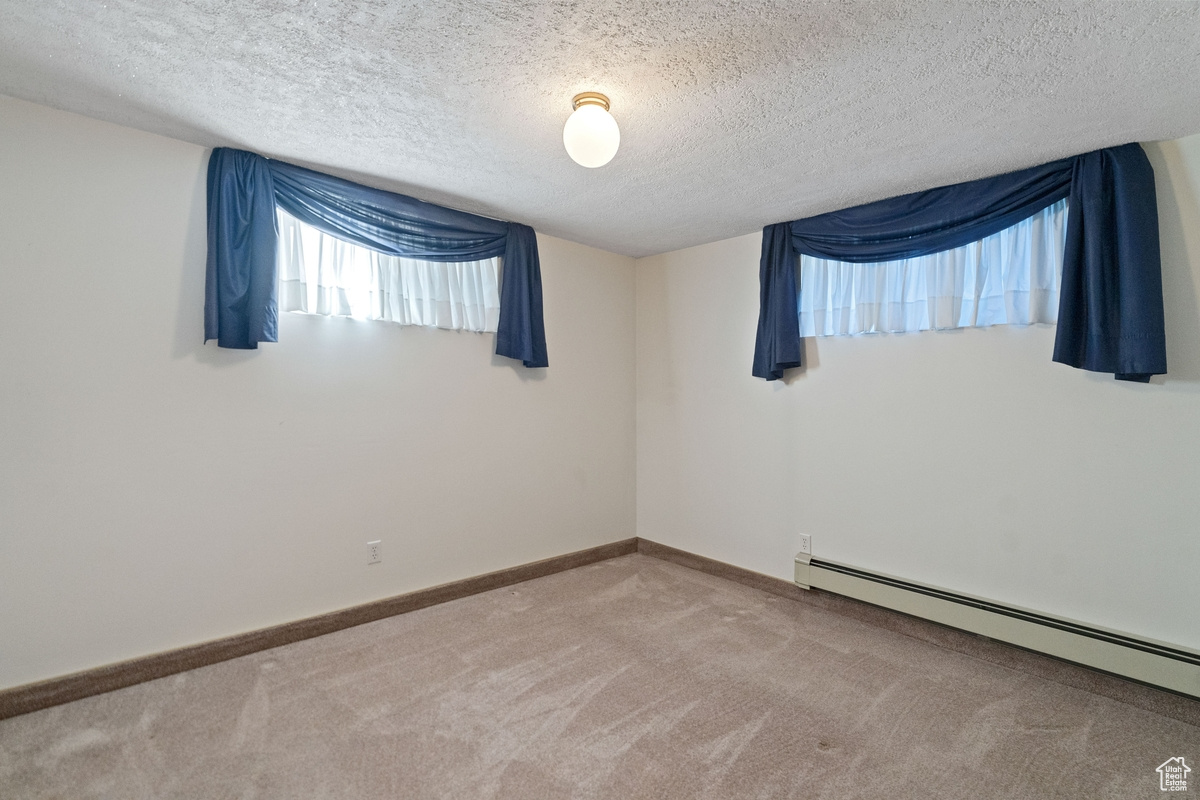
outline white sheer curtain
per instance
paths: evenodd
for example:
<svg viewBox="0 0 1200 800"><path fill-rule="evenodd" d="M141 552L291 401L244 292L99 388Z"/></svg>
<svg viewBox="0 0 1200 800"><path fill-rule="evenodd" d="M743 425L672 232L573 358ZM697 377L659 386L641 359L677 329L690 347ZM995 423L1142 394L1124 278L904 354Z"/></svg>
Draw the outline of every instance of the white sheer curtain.
<svg viewBox="0 0 1200 800"><path fill-rule="evenodd" d="M858 264L800 256L800 333L802 337L883 332L897 332L1057 321L1058 298L1068 207L1065 199L1035 215L993 235L965 246L926 256L886 262Z"/></svg>
<svg viewBox="0 0 1200 800"><path fill-rule="evenodd" d="M277 208L279 240L277 250L281 310L371 320L385 320L401 324L495 333L499 317L499 258L470 262L440 263L390 256L332 237Z"/></svg>

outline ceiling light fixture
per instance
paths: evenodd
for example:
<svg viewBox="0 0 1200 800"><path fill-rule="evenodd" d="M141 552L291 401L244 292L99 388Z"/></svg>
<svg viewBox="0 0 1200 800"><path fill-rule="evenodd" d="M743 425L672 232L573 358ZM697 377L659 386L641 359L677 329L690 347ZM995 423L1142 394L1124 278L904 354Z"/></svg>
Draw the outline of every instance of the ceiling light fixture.
<svg viewBox="0 0 1200 800"><path fill-rule="evenodd" d="M595 168L606 165L614 156L620 144L620 131L616 121L609 112L609 100L605 95L594 92L585 92L575 96L572 101L574 110L564 126L563 139L566 150L573 160L584 167Z"/></svg>

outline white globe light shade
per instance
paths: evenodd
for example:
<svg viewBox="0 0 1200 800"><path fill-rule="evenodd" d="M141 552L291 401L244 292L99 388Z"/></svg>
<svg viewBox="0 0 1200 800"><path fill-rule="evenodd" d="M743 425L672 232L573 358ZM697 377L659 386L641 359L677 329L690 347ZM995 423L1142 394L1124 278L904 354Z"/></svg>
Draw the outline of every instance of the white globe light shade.
<svg viewBox="0 0 1200 800"><path fill-rule="evenodd" d="M584 167L595 168L605 165L613 158L618 149L620 141L620 132L616 121L610 113L600 105L586 102L575 109L566 122L563 133L563 139L566 150L573 160Z"/></svg>

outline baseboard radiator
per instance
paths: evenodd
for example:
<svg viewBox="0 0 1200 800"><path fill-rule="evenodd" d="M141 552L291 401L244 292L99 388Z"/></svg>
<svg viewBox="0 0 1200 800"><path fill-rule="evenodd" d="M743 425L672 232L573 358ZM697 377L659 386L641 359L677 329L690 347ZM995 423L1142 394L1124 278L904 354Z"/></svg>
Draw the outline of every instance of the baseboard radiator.
<svg viewBox="0 0 1200 800"><path fill-rule="evenodd" d="M921 618L1194 697L1200 698L1200 652L1127 634L868 571L835 562L800 555L796 558L795 581L800 587L820 589Z"/></svg>

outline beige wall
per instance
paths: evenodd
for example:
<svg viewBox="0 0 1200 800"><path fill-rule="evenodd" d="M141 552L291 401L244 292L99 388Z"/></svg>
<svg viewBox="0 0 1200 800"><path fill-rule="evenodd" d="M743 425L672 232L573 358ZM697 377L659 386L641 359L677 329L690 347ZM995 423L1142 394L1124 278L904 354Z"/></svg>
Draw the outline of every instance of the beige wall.
<svg viewBox="0 0 1200 800"><path fill-rule="evenodd" d="M246 353L202 345L206 149L0 97L0 533L0 688L295 619L634 535L634 261L560 240L540 237L551 369L531 372L491 355L492 336L283 315L279 342ZM366 541L383 539L383 564L366 566Z"/></svg>
<svg viewBox="0 0 1200 800"><path fill-rule="evenodd" d="M644 259L637 266L638 531L641 536L789 580L800 533L812 534L815 555L1200 649L1200 318L1200 136L1147 146L1159 186L1170 375L1148 386L1124 383L1052 363L1053 326L807 340L810 368L787 382L766 383L749 376L757 320L759 236L753 235Z"/></svg>

